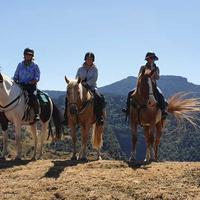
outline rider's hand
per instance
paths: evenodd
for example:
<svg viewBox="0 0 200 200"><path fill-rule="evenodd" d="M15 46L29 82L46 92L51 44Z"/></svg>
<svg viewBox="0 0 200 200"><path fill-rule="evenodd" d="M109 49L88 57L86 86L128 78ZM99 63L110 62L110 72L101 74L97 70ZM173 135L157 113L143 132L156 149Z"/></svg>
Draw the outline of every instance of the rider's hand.
<svg viewBox="0 0 200 200"><path fill-rule="evenodd" d="M37 81L35 80L33 80L28 83L32 85L33 85L37 83Z"/></svg>

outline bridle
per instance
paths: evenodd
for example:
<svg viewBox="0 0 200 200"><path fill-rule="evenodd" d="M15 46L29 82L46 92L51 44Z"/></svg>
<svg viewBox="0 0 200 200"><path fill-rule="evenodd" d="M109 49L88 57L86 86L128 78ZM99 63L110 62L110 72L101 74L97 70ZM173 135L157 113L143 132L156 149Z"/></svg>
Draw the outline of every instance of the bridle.
<svg viewBox="0 0 200 200"><path fill-rule="evenodd" d="M141 104L138 102L131 101L133 102L131 102L131 106L137 110L138 120L139 124L142 126L140 118L140 114L141 110L148 108L148 102L151 100L149 99L153 100L150 98L154 98L155 100L153 90L151 77L147 75L146 74L147 78L147 83L149 87L148 94L148 96L145 102L146 103ZM141 89L139 90L140 92L141 90ZM138 90L138 88L136 89Z"/></svg>

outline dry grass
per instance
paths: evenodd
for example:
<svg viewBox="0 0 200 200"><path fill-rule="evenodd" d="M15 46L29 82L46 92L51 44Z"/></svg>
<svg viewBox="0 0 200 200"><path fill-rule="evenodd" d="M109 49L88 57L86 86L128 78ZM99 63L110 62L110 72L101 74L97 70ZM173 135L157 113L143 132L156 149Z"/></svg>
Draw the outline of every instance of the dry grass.
<svg viewBox="0 0 200 200"><path fill-rule="evenodd" d="M72 162L68 160L38 160L40 161L32 162L24 161L21 163L13 163L12 161L8 161L5 163L0 163L0 199L31 200L63 200L67 199L74 200L109 200L113 199L117 200L140 199L200 199L200 163L180 163L176 162L154 163L147 165L143 165L137 168L129 166L126 162L120 161L111 161L107 160L103 161L93 161L85 163Z"/></svg>

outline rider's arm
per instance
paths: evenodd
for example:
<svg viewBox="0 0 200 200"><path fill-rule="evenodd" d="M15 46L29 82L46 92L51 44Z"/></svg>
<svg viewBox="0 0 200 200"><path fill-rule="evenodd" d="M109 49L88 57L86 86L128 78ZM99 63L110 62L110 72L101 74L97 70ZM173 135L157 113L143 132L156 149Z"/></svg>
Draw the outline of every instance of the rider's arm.
<svg viewBox="0 0 200 200"><path fill-rule="evenodd" d="M20 68L19 70L20 66L20 63L19 63L14 74L13 80L16 82L19 82L19 78Z"/></svg>
<svg viewBox="0 0 200 200"><path fill-rule="evenodd" d="M35 77L34 78L36 82L37 80L37 83L40 79L40 70L37 64L35 66Z"/></svg>
<svg viewBox="0 0 200 200"><path fill-rule="evenodd" d="M158 67L156 67L156 69L153 75L153 76L155 80L159 80L160 76L160 71Z"/></svg>
<svg viewBox="0 0 200 200"><path fill-rule="evenodd" d="M139 71L138 76L141 74L145 67L146 66L141 66Z"/></svg>
<svg viewBox="0 0 200 200"><path fill-rule="evenodd" d="M81 69L80 67L77 71L76 75L76 79L79 79L77 78L81 77L80 71Z"/></svg>
<svg viewBox="0 0 200 200"><path fill-rule="evenodd" d="M37 83L40 79L40 72L39 68L37 64L35 64L34 71L34 76L33 80L30 81L29 84L37 84Z"/></svg>
<svg viewBox="0 0 200 200"><path fill-rule="evenodd" d="M97 80L98 76L98 70L95 66L92 71L92 76L88 77L87 80L87 84L90 85L96 85Z"/></svg>
<svg viewBox="0 0 200 200"><path fill-rule="evenodd" d="M36 84L37 84L37 83L40 79L40 72L39 68L37 64L35 64L34 71L34 78L28 83L30 84L34 84L32 85Z"/></svg>

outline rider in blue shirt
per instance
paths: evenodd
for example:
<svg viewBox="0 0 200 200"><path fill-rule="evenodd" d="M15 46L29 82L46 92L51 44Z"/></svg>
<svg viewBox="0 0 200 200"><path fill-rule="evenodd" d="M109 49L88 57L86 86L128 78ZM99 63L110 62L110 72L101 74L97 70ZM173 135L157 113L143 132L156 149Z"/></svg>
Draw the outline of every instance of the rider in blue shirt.
<svg viewBox="0 0 200 200"><path fill-rule="evenodd" d="M13 78L16 83L20 84L23 88L23 89L27 91L30 99L30 103L33 107L35 114L35 120L39 120L39 105L37 99L37 83L40 79L40 72L39 68L37 64L33 62L34 58L34 50L27 48L24 51L24 61L23 61L20 63L18 65Z"/></svg>

